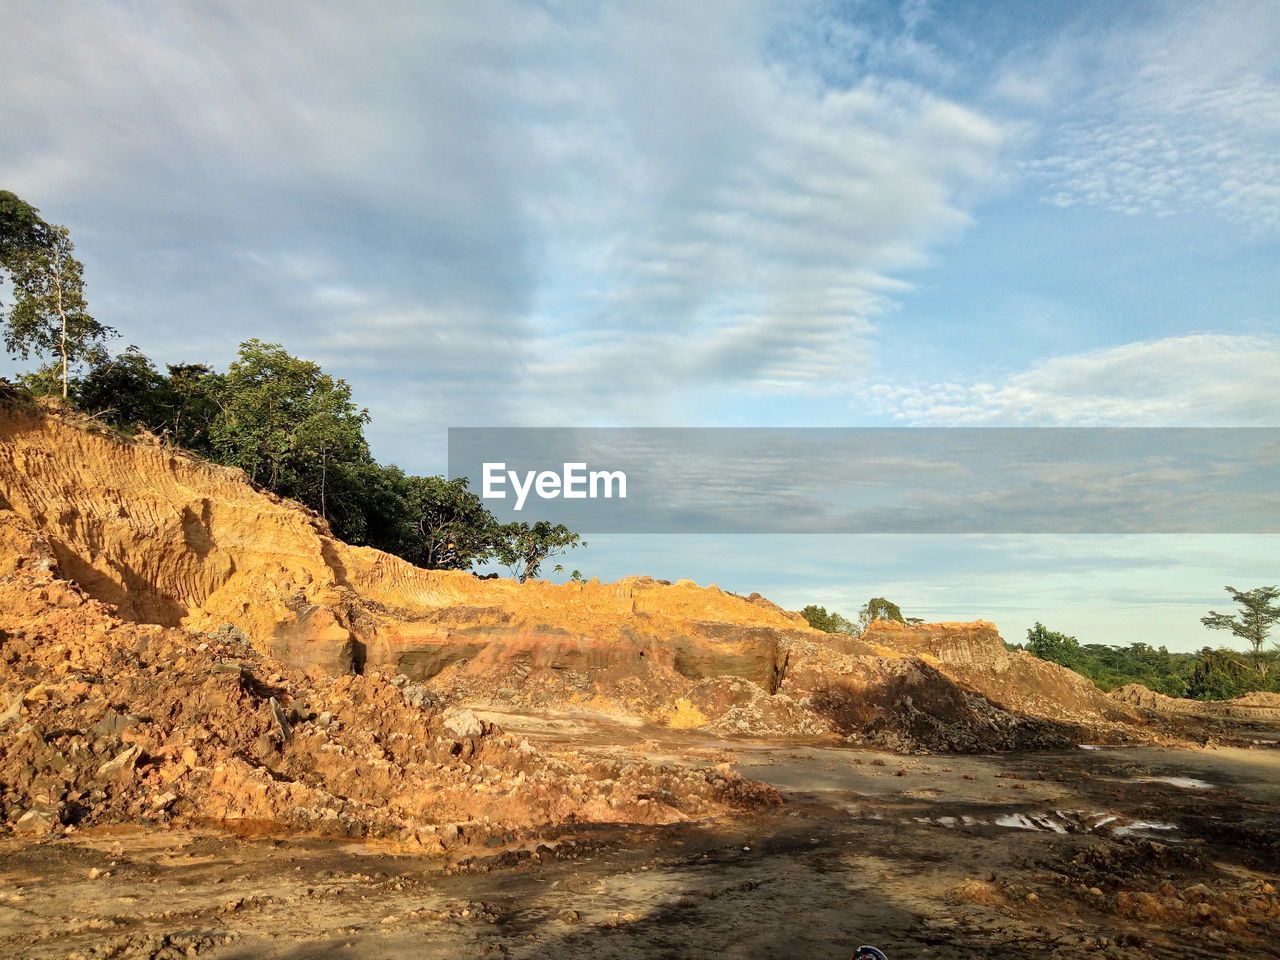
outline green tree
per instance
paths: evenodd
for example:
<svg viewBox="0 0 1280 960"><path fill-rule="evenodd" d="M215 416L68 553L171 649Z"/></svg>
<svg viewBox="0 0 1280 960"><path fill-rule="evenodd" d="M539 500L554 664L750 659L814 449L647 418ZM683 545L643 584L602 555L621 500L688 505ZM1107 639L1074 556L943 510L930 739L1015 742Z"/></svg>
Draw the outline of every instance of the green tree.
<svg viewBox="0 0 1280 960"><path fill-rule="evenodd" d="M1257 688L1256 675L1253 669L1241 659L1237 652L1222 649L1216 650L1204 648L1192 669L1187 686L1187 696L1201 700L1222 700L1234 698Z"/></svg>
<svg viewBox="0 0 1280 960"><path fill-rule="evenodd" d="M1075 637L1047 629L1042 623L1036 622L1035 626L1027 630L1026 650L1039 658L1073 668L1081 662L1080 642Z"/></svg>
<svg viewBox="0 0 1280 960"><path fill-rule="evenodd" d="M78 407L125 431L147 430L176 445L206 456L211 454L209 432L220 411L218 399L222 378L207 365L197 364L168 365L167 373L160 373L151 361L133 345L125 351L95 363L84 376L72 382L72 395ZM33 393L42 392L45 378L41 372L24 379L24 385Z"/></svg>
<svg viewBox="0 0 1280 960"><path fill-rule="evenodd" d="M828 612L823 606L809 605L800 610L801 614L812 628L829 633L855 633L855 628L853 623L834 611Z"/></svg>
<svg viewBox="0 0 1280 960"><path fill-rule="evenodd" d="M187 449L207 455L211 452L211 430L221 411L218 400L224 389L224 377L206 364L172 364L167 366L167 389L172 406L165 427L175 443Z"/></svg>
<svg viewBox="0 0 1280 960"><path fill-rule="evenodd" d="M523 582L536 577L543 562L586 544L578 534L574 533L562 524L552 524L548 521L531 522L514 522L498 527L496 553L498 560L508 567L516 579Z"/></svg>
<svg viewBox="0 0 1280 960"><path fill-rule="evenodd" d="M330 478L345 466L370 460L362 428L369 419L368 413L352 404L349 384L324 373L317 364L290 355L282 346L252 339L241 344L238 356L219 383L216 398L220 410L210 429L210 445L217 461L241 467L255 481L280 495L299 499L328 519Z"/></svg>
<svg viewBox="0 0 1280 960"><path fill-rule="evenodd" d="M122 353L94 364L76 386L76 398L79 407L126 429L138 427L158 432L168 425L174 404L167 378L156 369L153 363L133 345Z"/></svg>
<svg viewBox="0 0 1280 960"><path fill-rule="evenodd" d="M59 361L62 397L69 398L71 365L86 361L94 364L105 357L104 341L115 332L89 315L84 293L83 266L73 255L74 248L67 228L49 225L42 233L44 242L38 244L13 238L6 243L3 264L13 289L14 302L4 315L4 341L8 352L25 359L35 355L56 357Z"/></svg>
<svg viewBox="0 0 1280 960"><path fill-rule="evenodd" d="M39 215L39 211L10 191L0 189L0 269L8 270L9 259L25 251L46 248L49 244L49 226Z"/></svg>
<svg viewBox="0 0 1280 960"><path fill-rule="evenodd" d="M1212 611L1200 620L1207 628L1229 630L1237 637L1246 641L1250 646L1249 656L1258 675L1265 680L1268 670L1268 663L1264 655L1263 648L1272 627L1280 617L1280 589L1276 586L1266 586L1247 591L1239 591L1229 585L1225 589L1242 609L1237 614L1224 614Z"/></svg>
<svg viewBox="0 0 1280 960"><path fill-rule="evenodd" d="M498 538L503 535L495 519L479 497L469 489L466 477L447 480L440 476L409 478L409 502L416 534L411 560L420 566L433 569L465 569L494 555L498 548ZM531 575L538 572L536 563Z"/></svg>
<svg viewBox="0 0 1280 960"><path fill-rule="evenodd" d="M860 626L864 629L876 620L890 620L900 622L906 622L898 605L882 597L871 598L860 610L858 621Z"/></svg>
<svg viewBox="0 0 1280 960"><path fill-rule="evenodd" d="M60 367L54 363L43 363L35 369L16 374L15 382L25 393L33 397L41 397L60 396L62 388ZM77 398L78 378L72 378L69 384L68 398L74 404Z"/></svg>

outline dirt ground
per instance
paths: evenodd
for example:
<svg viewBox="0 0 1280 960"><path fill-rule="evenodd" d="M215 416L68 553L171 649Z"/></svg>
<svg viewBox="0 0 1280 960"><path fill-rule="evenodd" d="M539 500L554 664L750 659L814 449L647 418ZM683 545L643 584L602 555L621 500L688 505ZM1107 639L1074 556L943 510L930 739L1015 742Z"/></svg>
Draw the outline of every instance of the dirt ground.
<svg viewBox="0 0 1280 960"><path fill-rule="evenodd" d="M670 764L729 765L784 792L784 806L749 818L638 828L577 826L504 847L498 840L461 861L406 855L384 845L286 835L264 824L239 830L129 827L86 831L52 841L0 841L0 957L171 957L390 960L413 958L847 958L859 943L877 944L894 960L922 957L1280 957L1280 752L1271 733L1254 749L1103 748L990 756L903 757L816 744L721 742L678 731L502 716L503 726L553 749L558 741L616 756L640 754Z"/></svg>

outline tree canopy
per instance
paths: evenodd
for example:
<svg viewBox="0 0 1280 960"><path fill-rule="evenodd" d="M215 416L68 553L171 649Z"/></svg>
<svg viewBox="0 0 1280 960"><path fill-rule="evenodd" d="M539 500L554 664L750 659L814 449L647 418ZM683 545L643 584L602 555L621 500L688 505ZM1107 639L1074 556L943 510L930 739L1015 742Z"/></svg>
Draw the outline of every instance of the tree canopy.
<svg viewBox="0 0 1280 960"><path fill-rule="evenodd" d="M847 619L835 611L828 612L824 606L807 605L800 612L812 628L829 633L845 633L850 634L858 632L855 625Z"/></svg>
<svg viewBox="0 0 1280 960"><path fill-rule="evenodd" d="M1225 586L1233 601L1241 608L1236 614L1223 614L1211 610L1207 616L1201 618L1201 623L1210 629L1229 630L1237 637L1247 642L1250 646L1249 654L1255 669L1265 678L1270 665L1263 655L1263 648L1271 629L1280 617L1280 589L1276 586L1265 586L1242 592L1231 586Z"/></svg>
<svg viewBox="0 0 1280 960"><path fill-rule="evenodd" d="M74 256L74 248L67 228L46 223L39 216L38 211L9 191L0 191L0 267L12 288L13 303L0 313L6 350L24 360L34 355L57 359L62 397L69 398L72 365L106 358L104 343L115 332L89 315L84 289L83 266Z"/></svg>
<svg viewBox="0 0 1280 960"><path fill-rule="evenodd" d="M221 462L241 467L253 480L281 494L304 501L327 518L330 478L338 464L367 461L369 455L362 428L369 420L368 412L353 405L348 383L327 374L315 363L292 356L280 345L252 339L240 345L239 355L216 386L215 399L220 411L210 428L210 445Z"/></svg>
<svg viewBox="0 0 1280 960"><path fill-rule="evenodd" d="M1080 644L1076 637L1047 629L1041 622L1036 622L1034 626L1027 630L1026 649L1036 657L1068 667L1074 668L1081 662L1081 653Z"/></svg>
<svg viewBox="0 0 1280 960"><path fill-rule="evenodd" d="M8 270L10 259L20 252L47 247L49 226L40 216L38 210L10 191L0 189L0 269Z"/></svg>
<svg viewBox="0 0 1280 960"><path fill-rule="evenodd" d="M859 624L864 628L876 620L888 620L900 622L906 622L899 606L883 597L876 597L869 600L859 611Z"/></svg>
<svg viewBox="0 0 1280 960"><path fill-rule="evenodd" d="M537 576L543 562L586 544L581 537L562 524L552 524L547 521L531 522L515 522L499 526L496 541L496 554L499 561L508 567L516 578L522 582Z"/></svg>
<svg viewBox="0 0 1280 960"><path fill-rule="evenodd" d="M1176 653L1141 642L1120 646L1080 642L1077 638L1047 628L1040 622L1026 632L1028 640L1020 647L1041 658L1064 666L1090 679L1101 689L1109 691L1130 683L1139 683L1167 696L1211 700L1231 698L1253 690L1280 691L1280 674L1274 668L1277 655L1269 652L1262 655L1272 669L1261 675L1240 652L1206 647L1195 653Z"/></svg>

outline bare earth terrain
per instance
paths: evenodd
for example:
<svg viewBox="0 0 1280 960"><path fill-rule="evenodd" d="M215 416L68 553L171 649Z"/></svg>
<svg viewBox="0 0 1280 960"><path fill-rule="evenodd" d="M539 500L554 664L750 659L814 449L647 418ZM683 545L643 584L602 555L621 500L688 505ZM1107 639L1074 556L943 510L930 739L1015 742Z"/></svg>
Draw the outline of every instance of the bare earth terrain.
<svg viewBox="0 0 1280 960"><path fill-rule="evenodd" d="M893 960L920 957L1280 957L1280 696L1261 693L1210 706L1129 687L1106 696L1080 675L1006 647L993 623L873 623L859 636L823 633L762 597L638 577L607 584L486 581L460 571L430 571L334 539L322 517L254 488L243 475L0 395L0 958L591 958L846 958L860 942L879 944Z"/></svg>
<svg viewBox="0 0 1280 960"><path fill-rule="evenodd" d="M830 746L724 743L657 730L534 721L524 732L549 748L559 735L601 754L624 756L640 751L660 763L731 764L746 775L777 785L788 802L766 813L657 827L567 827L451 860L398 853L390 843L340 841L265 830L97 828L63 840L0 843L0 954L17 957L404 958L466 957L843 958L860 942L878 943L893 958L1104 956L1125 957L1280 956L1280 752L1272 748L1195 750L1136 747L985 756L908 758Z"/></svg>

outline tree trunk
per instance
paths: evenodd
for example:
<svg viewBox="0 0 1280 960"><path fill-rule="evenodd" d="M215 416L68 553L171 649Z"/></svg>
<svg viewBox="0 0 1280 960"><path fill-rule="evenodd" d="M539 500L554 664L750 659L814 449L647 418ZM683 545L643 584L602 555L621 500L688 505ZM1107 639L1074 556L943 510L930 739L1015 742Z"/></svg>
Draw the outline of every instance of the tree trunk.
<svg viewBox="0 0 1280 960"><path fill-rule="evenodd" d="M321 495L321 515L327 522L326 495L327 463L327 447L322 447L322 458Z"/></svg>
<svg viewBox="0 0 1280 960"><path fill-rule="evenodd" d="M62 267L62 258L60 253L56 255L54 279L56 301L61 323L60 351L62 363L61 379L62 383L62 397L64 401L68 398L68 384L69 376L67 319L63 300L61 271Z"/></svg>

